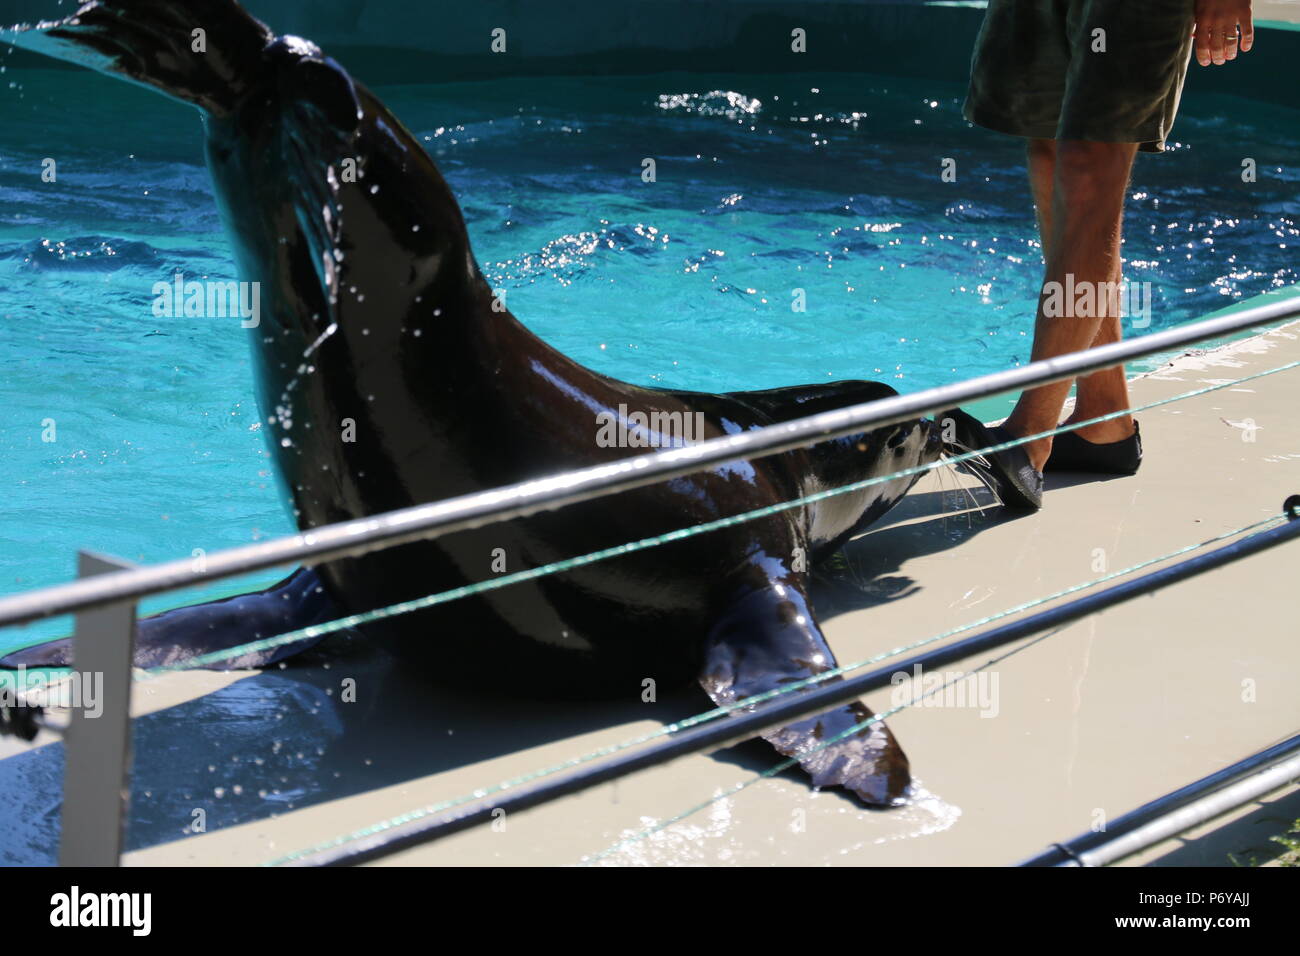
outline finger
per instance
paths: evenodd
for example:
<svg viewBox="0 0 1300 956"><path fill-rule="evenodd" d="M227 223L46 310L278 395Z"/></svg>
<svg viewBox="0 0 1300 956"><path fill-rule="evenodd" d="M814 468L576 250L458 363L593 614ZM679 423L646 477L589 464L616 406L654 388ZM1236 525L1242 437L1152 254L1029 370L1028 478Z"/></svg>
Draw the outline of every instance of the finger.
<svg viewBox="0 0 1300 956"><path fill-rule="evenodd" d="M1248 20L1241 25L1241 30L1242 34L1240 44L1240 49L1244 52L1250 51L1253 45L1254 35L1253 22L1253 18Z"/></svg>
<svg viewBox="0 0 1300 956"><path fill-rule="evenodd" d="M1195 32L1195 55L1200 66L1208 66L1211 62L1209 31L1208 27L1198 23Z"/></svg>
<svg viewBox="0 0 1300 956"><path fill-rule="evenodd" d="M1236 58L1239 46L1239 39L1235 23L1225 34L1224 41L1225 59L1232 60Z"/></svg>
<svg viewBox="0 0 1300 956"><path fill-rule="evenodd" d="M1212 29L1210 36L1210 51L1211 57L1215 65L1221 65L1226 62L1225 57L1224 30L1222 26L1217 26Z"/></svg>

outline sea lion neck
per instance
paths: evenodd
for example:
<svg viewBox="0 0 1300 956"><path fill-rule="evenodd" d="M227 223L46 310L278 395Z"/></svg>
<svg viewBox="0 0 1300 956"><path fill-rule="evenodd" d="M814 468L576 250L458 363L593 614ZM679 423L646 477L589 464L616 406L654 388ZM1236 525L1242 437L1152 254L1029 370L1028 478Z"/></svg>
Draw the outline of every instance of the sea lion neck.
<svg viewBox="0 0 1300 956"><path fill-rule="evenodd" d="M218 205L233 239L241 280L258 281L277 298L264 310L277 333L289 333L309 343L343 321L362 316L373 333L373 325L436 317L445 334L471 335L492 295L477 266L456 198L417 139L372 94L310 44L282 36L265 51L272 68L263 87L227 116L206 116L207 153Z"/></svg>

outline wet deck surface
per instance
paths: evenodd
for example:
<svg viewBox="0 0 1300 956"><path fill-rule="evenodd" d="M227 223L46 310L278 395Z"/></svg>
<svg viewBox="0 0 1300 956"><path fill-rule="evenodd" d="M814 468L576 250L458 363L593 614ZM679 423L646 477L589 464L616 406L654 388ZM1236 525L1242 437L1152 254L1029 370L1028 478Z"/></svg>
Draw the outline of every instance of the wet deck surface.
<svg viewBox="0 0 1300 956"><path fill-rule="evenodd" d="M1300 730L1294 588L1300 552L1294 543L962 664L982 671L936 705L909 707L888 720L911 760L921 793L908 807L872 812L833 792L814 793L797 772L762 780L716 800L777 762L761 742L684 759L386 860L394 864L575 864L666 820L682 818L601 858L611 864L733 864L992 865L1013 863ZM311 662L265 673L177 675L138 686L129 864L258 864L429 804L657 730L663 723L708 709L703 695L595 704L491 699L435 689L354 640ZM871 657L1268 517L1300 486L1300 425L1295 416L1298 369L1140 413L1147 459L1137 477L1092 481L1050 477L1044 511L1009 520L984 492L948 470L928 476L884 526L850 544L843 563L814 592L819 616L841 663ZM57 838L62 746L46 733L33 748L0 741L0 819L25 821L0 838L0 862L53 862ZM1175 363L1134 383L1134 403L1150 402L1300 360L1300 323ZM1137 862L1220 864L1246 837L1213 840L1217 826L1145 853ZM1294 788L1235 814L1257 836L1300 804ZM891 706L891 689L865 698L876 711ZM344 679L356 680L357 702L339 703ZM207 832L184 832L198 818Z"/></svg>

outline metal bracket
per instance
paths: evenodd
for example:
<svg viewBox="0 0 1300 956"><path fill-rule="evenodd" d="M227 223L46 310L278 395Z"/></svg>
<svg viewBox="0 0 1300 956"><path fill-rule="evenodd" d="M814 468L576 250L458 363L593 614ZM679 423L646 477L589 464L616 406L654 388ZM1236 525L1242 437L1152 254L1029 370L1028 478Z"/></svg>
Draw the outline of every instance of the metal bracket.
<svg viewBox="0 0 1300 956"><path fill-rule="evenodd" d="M72 659L74 669L69 723L64 736L65 764L59 862L63 866L118 866L123 847L131 751L130 706L136 610L134 599L81 612L76 615ZM120 559L81 551L78 556L78 578L82 578L133 567Z"/></svg>

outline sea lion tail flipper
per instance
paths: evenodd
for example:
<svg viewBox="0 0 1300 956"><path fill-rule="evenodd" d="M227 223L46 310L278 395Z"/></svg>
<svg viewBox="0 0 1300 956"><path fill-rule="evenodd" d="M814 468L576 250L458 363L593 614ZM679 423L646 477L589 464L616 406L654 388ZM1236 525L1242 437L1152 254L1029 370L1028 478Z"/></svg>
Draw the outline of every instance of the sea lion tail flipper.
<svg viewBox="0 0 1300 956"><path fill-rule="evenodd" d="M709 632L701 685L717 704L726 705L812 677L834 667L835 661L801 588L785 580L745 593L725 610ZM860 701L853 702L762 734L782 755L796 757L818 787L839 786L849 790L872 807L896 804L904 795L910 782L909 761L887 727L879 720L818 751L820 745L870 719L873 713Z"/></svg>
<svg viewBox="0 0 1300 956"><path fill-rule="evenodd" d="M275 36L267 27L249 15L235 0L90 0L64 19L17 25L0 30L2 42L84 66L145 85L216 114L227 113L246 91L257 83L263 61L262 52Z"/></svg>
<svg viewBox="0 0 1300 956"><path fill-rule="evenodd" d="M205 654L211 654L334 619L341 614L312 569L298 569L293 575L267 589L217 601L174 609L138 620L133 660L136 667L151 668L186 662ZM203 664L206 670L232 670L265 667L294 655L321 641L321 637L304 637L290 643L247 652ZM65 638L11 652L0 659L0 668L72 666L72 640Z"/></svg>

